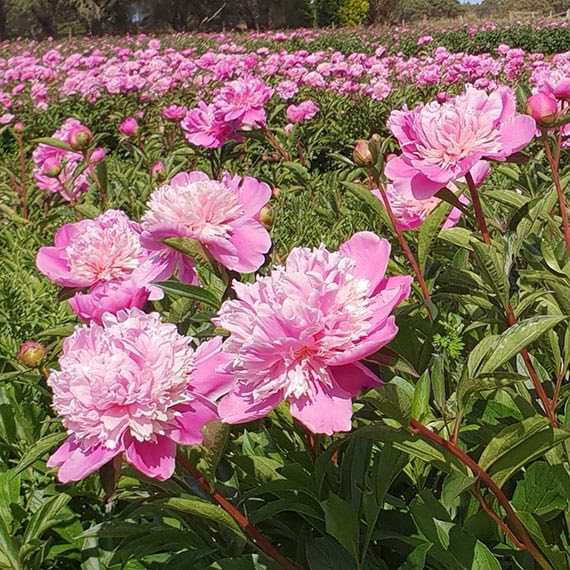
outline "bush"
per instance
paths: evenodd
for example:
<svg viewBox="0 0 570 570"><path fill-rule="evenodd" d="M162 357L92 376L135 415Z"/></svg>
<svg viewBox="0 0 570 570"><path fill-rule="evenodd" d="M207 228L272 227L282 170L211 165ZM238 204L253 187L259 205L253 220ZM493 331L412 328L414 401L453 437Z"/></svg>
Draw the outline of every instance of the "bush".
<svg viewBox="0 0 570 570"><path fill-rule="evenodd" d="M339 24L347 26L355 26L361 24L366 18L368 14L369 6L368 0L343 0L342 4L339 7L337 14Z"/></svg>

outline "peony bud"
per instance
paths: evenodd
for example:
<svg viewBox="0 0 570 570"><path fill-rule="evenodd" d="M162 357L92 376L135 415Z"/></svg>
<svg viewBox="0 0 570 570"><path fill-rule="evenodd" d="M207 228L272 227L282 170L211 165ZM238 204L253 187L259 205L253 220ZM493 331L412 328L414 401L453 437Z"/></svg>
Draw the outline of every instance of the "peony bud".
<svg viewBox="0 0 570 570"><path fill-rule="evenodd" d="M42 173L46 176L50 178L57 178L60 174L62 170L62 166L59 158L50 158L45 161L42 167Z"/></svg>
<svg viewBox="0 0 570 570"><path fill-rule="evenodd" d="M38 342L29 340L21 344L16 356L19 362L30 368L34 368L38 367L44 358L47 352L45 346Z"/></svg>
<svg viewBox="0 0 570 570"><path fill-rule="evenodd" d="M566 78L559 82L556 86L554 90L554 94L557 99L565 101L570 102L570 78Z"/></svg>
<svg viewBox="0 0 570 570"><path fill-rule="evenodd" d="M281 189L277 187L274 187L272 190L272 195L274 198L278 198L279 197L281 193Z"/></svg>
<svg viewBox="0 0 570 570"><path fill-rule="evenodd" d="M373 162L373 157L369 146L369 142L363 139L358 139L353 149L353 159L355 163L359 166L371 166Z"/></svg>
<svg viewBox="0 0 570 570"><path fill-rule="evenodd" d="M20 134L24 132L24 128L25 128L22 122L16 122L13 128L16 133Z"/></svg>
<svg viewBox="0 0 570 570"><path fill-rule="evenodd" d="M83 126L78 127L73 129L73 130L70 134L69 142L73 150L84 150L88 146L91 141L93 136L91 131L87 127Z"/></svg>
<svg viewBox="0 0 570 570"><path fill-rule="evenodd" d="M541 92L528 98L527 103L527 113L533 117L539 125L547 124L552 122L556 119L558 112L558 105L556 100L553 96Z"/></svg>
<svg viewBox="0 0 570 570"><path fill-rule="evenodd" d="M164 180L166 176L166 170L164 165L162 161L158 160L152 164L150 171L151 176L156 178L159 180Z"/></svg>
<svg viewBox="0 0 570 570"><path fill-rule="evenodd" d="M267 230L271 230L273 223L273 212L271 206L265 206L260 210L259 217L260 221Z"/></svg>

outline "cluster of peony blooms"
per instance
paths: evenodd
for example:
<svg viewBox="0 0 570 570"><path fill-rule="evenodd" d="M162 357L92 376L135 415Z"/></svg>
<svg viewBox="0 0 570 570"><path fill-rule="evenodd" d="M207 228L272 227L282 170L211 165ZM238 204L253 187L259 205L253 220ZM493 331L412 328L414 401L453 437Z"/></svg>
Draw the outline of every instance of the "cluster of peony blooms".
<svg viewBox="0 0 570 570"><path fill-rule="evenodd" d="M51 371L48 382L54 392L54 406L70 435L48 464L58 468L60 481L78 480L112 460L122 458L148 476L164 480L173 474L177 444L193 445L202 441L202 428L215 418L231 424L260 420L285 401L293 417L314 434L330 434L351 430L353 398L366 389L381 386L381 380L363 361L391 341L398 331L393 312L411 294L411 276L386 276L391 251L389 242L370 232L358 232L335 251L294 247L284 264L256 276L254 282L233 281L234 298L224 301L212 323L228 332L225 340L214 338L193 349L193 340L179 334L174 325L162 323L158 314L145 312L149 301L160 296L159 282L174 275L183 282L198 284L195 260L174 247L173 238L193 244L214 262L234 273L254 273L263 265L272 242L259 217L271 196L271 188L254 178L225 174L217 181L197 171L180 173L152 194L140 224L129 220L123 213L111 210L96 219L65 225L56 234L54 246L41 248L36 262L40 270L59 285L76 290L71 300L72 309L85 321L65 343L59 371ZM392 114L389 125L401 145L402 155L388 159L385 172L393 182L386 193L403 229L415 229L438 203L436 192L468 176L478 185L488 173L490 160L503 160L522 149L536 134L535 120L516 112L513 92L503 87L488 93L469 87L463 95ZM252 107L234 120L257 122L263 117ZM459 213L452 211L446 225L456 224Z"/></svg>
<svg viewBox="0 0 570 570"><path fill-rule="evenodd" d="M73 202L89 188L89 177L95 164L103 159L105 155L104 149L97 148L87 156L81 151L85 149L91 138L91 131L75 119L69 117L51 137L63 143L68 148L61 148L47 144L39 144L33 153L34 170L33 176L38 188L60 195L66 201Z"/></svg>

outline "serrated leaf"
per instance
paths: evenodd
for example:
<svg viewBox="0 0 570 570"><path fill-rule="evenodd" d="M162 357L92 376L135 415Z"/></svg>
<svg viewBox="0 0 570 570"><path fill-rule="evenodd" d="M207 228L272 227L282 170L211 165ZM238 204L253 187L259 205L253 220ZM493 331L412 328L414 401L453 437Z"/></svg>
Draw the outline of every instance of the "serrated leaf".
<svg viewBox="0 0 570 570"><path fill-rule="evenodd" d="M483 364L480 369L480 374L490 374L517 354L524 348L539 338L546 332L567 318L565 317L538 316L520 322L514 325L501 334L492 347L490 351L490 356Z"/></svg>

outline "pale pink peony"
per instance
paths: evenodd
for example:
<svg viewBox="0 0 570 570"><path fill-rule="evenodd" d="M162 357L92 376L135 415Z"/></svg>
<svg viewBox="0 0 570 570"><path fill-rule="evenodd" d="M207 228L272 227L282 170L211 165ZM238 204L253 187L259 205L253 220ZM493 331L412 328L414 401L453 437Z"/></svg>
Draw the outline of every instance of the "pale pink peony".
<svg viewBox="0 0 570 570"><path fill-rule="evenodd" d="M266 277L258 277L254 284L234 283L237 299L224 302L214 323L229 332L230 336L222 348L232 359L226 368L236 379L231 392L220 401L218 411L222 420L228 423L243 423L265 416L284 400L288 401L292 415L314 433L330 434L351 429L352 400L362 389L379 385L381 381L359 361L377 351L393 339L398 329L391 314L395 307L409 296L412 278L408 276L384 277L390 255L390 243L370 232L359 232L341 246L338 252L331 253L322 246L318 249L296 248L291 252L284 266L276 268Z"/></svg>
<svg viewBox="0 0 570 570"><path fill-rule="evenodd" d="M286 109L286 114L289 121L294 124L306 121L314 118L319 111L318 105L313 100L306 100L297 105L291 105Z"/></svg>
<svg viewBox="0 0 570 570"><path fill-rule="evenodd" d="M66 200L73 202L89 188L89 176L93 169L93 165L103 159L105 155L104 149L95 149L90 158L90 164L80 172L80 167L84 166L84 157L82 153L71 150L68 150L41 143L34 151L32 157L34 164L33 178L40 189L59 194ZM76 139L78 133L84 133L89 130L77 120L69 117L51 137L69 145Z"/></svg>
<svg viewBox="0 0 570 570"><path fill-rule="evenodd" d="M164 107L161 112L162 115L166 120L177 123L183 120L189 110L186 107L177 105L169 105L171 106Z"/></svg>
<svg viewBox="0 0 570 570"><path fill-rule="evenodd" d="M400 144L402 154L387 163L385 173L397 189L409 189L417 199L427 199L450 183L463 177L483 160L503 160L522 149L533 139L536 129L535 121L530 117L516 112L516 99L511 89L506 87L499 88L490 93L467 86L465 93L443 103L433 102L426 105L420 105L412 110L393 111L387 124Z"/></svg>
<svg viewBox="0 0 570 570"><path fill-rule="evenodd" d="M83 293L79 292L70 300L71 309L84 320L100 321L105 312L115 313L123 308L142 307L149 298L157 299L162 296L160 290L150 284L168 278L168 265L155 253L151 253L141 245L139 225L133 222L121 211L109 210L97 218L64 225L56 233L53 246L41 247L37 255L36 264L39 270L59 286L87 291Z"/></svg>
<svg viewBox="0 0 570 570"><path fill-rule="evenodd" d="M245 273L256 271L264 263L264 254L269 251L271 244L270 236L259 220L259 212L271 198L271 190L268 185L250 177L224 175L221 181L212 180L203 172L196 171L181 173L175 176L170 183L154 191L147 205L148 209L142 218L143 242L149 249L167 252L171 271L177 272L181 281L195 283L194 261L163 244L162 239L172 237L183 237L195 240L217 261L230 270Z"/></svg>
<svg viewBox="0 0 570 570"><path fill-rule="evenodd" d="M60 358L60 371L52 370L47 381L53 393L53 407L60 416L69 436L65 442L49 459L48 466L58 468L58 479L63 483L81 480L121 454L129 464L149 477L165 481L174 473L176 444L192 445L202 443L202 427L218 417L212 400L224 391L229 378L215 369L224 364L226 357L221 351L221 340L217 338L203 344L195 352L191 346L191 339L180 335L174 324L161 323L158 313L146 314L137 308L103 316L103 325L94 324L77 327L73 335L64 341L63 354Z"/></svg>

